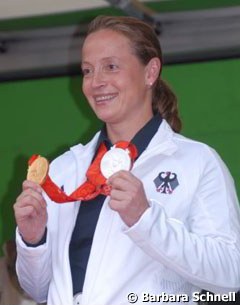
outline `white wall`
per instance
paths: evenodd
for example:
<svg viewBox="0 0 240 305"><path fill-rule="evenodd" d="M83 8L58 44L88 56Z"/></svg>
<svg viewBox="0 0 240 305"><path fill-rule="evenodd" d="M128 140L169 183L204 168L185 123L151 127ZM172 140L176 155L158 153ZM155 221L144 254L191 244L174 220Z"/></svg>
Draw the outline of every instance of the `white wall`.
<svg viewBox="0 0 240 305"><path fill-rule="evenodd" d="M90 0L92 1L86 0L43 0L39 1L35 0L0 0L0 18L1 20L10 18L31 16L38 15L54 13L66 12L83 9L87 9L95 7L101 7L108 6L107 1L101 0Z"/></svg>
<svg viewBox="0 0 240 305"><path fill-rule="evenodd" d="M104 0L43 0L39 1L35 0L0 0L0 20L9 19L11 18L22 17L41 15L56 13L76 11L76 10L96 8L99 7L104 7L109 6L108 2ZM146 1L143 2L154 2L150 0ZM168 1L166 0L154 0L157 1Z"/></svg>

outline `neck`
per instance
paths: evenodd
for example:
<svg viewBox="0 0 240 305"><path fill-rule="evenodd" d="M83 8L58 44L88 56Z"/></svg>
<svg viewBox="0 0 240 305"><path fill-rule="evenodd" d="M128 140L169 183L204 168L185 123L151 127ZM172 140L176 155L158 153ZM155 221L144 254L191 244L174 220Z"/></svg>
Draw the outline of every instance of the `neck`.
<svg viewBox="0 0 240 305"><path fill-rule="evenodd" d="M131 141L132 139L137 133L141 128L143 128L146 123L153 117L153 113L147 115L143 118L144 117L139 117L126 123L126 121L118 123L108 123L106 124L107 132L109 138L112 143L113 144L114 144L119 141Z"/></svg>

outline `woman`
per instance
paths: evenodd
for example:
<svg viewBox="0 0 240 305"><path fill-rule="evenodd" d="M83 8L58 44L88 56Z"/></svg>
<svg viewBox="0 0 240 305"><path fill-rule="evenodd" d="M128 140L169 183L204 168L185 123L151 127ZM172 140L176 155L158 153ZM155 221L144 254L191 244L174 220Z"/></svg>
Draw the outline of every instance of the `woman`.
<svg viewBox="0 0 240 305"><path fill-rule="evenodd" d="M105 127L85 146L77 145L51 163L50 172L51 179L68 194L72 194L79 185L83 185L102 143L108 148L122 141L131 141L138 152L131 170L119 170L105 177L111 193L102 193L93 198L60 205L50 200L36 183L29 181L23 182L23 189L14 206L16 219L18 225L17 236L18 253L17 270L21 286L40 303L48 300L48 305L69 305L73 304L94 305L150 304L158 294L158 302L168 300L177 303L193 304L195 294L203 289L222 294L238 290L240 286L240 227L238 203L232 180L225 166L216 153L206 145L179 135L181 127L175 96L161 78L162 56L158 40L153 30L146 24L132 17L97 17L91 24L82 51L83 91L96 116L105 123Z"/></svg>

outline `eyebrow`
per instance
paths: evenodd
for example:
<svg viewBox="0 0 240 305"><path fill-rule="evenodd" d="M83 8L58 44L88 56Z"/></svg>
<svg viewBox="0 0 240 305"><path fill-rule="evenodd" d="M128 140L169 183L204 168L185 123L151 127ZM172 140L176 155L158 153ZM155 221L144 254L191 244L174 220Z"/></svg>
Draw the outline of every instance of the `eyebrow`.
<svg viewBox="0 0 240 305"><path fill-rule="evenodd" d="M118 57L114 56L108 56L110 57L105 57L101 59L101 61L105 61L113 59L118 59ZM90 62L86 61L82 61L82 64L92 64Z"/></svg>

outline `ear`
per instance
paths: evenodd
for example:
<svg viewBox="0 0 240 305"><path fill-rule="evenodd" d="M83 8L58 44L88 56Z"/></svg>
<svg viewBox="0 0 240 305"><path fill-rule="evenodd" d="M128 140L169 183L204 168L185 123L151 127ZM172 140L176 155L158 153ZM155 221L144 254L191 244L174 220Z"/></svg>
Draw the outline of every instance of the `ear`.
<svg viewBox="0 0 240 305"><path fill-rule="evenodd" d="M146 85L149 87L151 87L159 76L159 75L161 68L161 63L159 58L155 57L151 59L146 66L145 81Z"/></svg>

